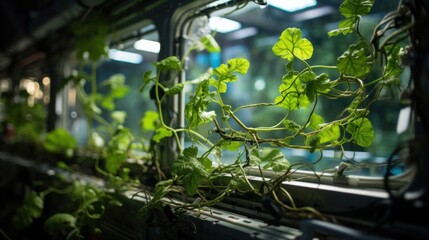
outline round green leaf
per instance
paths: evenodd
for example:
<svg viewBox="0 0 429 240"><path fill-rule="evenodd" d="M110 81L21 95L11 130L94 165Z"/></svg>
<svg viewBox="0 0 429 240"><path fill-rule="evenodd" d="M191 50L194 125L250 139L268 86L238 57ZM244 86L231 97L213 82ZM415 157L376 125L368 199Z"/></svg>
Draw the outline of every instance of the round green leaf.
<svg viewBox="0 0 429 240"><path fill-rule="evenodd" d="M374 138L374 131L371 123L369 119L365 118L360 118L355 120L348 124L346 128L347 132L351 133L354 140L355 140L356 144L363 147L367 147L371 146Z"/></svg>
<svg viewBox="0 0 429 240"><path fill-rule="evenodd" d="M313 47L311 42L307 39L302 37L302 33L300 29L296 28L288 28L283 31L277 43L273 46L272 50L274 54L288 60L288 61L292 61L294 57L302 60L306 60L311 58L313 53Z"/></svg>

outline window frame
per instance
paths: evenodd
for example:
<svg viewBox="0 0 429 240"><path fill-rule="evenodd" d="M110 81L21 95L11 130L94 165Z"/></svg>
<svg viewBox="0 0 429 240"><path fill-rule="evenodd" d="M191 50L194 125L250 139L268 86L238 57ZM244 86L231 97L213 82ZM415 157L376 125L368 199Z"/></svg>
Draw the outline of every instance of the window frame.
<svg viewBox="0 0 429 240"><path fill-rule="evenodd" d="M389 194L385 191L386 183L384 177L368 177L351 175L345 176L317 172L297 171L291 175L292 181L284 181L283 185L294 197L300 206L312 206L323 212L334 213L341 213L348 212L367 207L389 199ZM173 45L170 51L164 51L160 58L172 56L164 53L168 52L179 57L183 57L184 51L183 45L184 41L182 28L183 29L189 26L189 20L201 14L200 10L209 4L216 2L215 0L194 1L196 2L183 1L174 12L170 22L172 31L171 38L169 41L165 40L169 46ZM416 170L412 166L399 176L389 177L389 186L392 191L400 191L406 188L413 180L416 174ZM245 215L258 216L259 212L254 207L255 202L249 203L242 199L232 197L225 201L227 203L220 203L228 210L237 212L237 203L242 202L242 206L245 210L239 212ZM263 181L259 169L249 169L247 172L249 181L257 186ZM175 98L175 105L180 109L184 109L185 103L183 93L179 98ZM178 111L179 126L184 126L184 111ZM268 170L263 172L265 178L269 178L277 175L273 172ZM185 81L186 77L184 72L174 81L177 83ZM336 201L332 201L332 199L348 199L339 205ZM228 2L246 2L232 0ZM169 172L169 167L162 169ZM172 153L172 156L177 156L177 153ZM185 140L182 134L182 142Z"/></svg>

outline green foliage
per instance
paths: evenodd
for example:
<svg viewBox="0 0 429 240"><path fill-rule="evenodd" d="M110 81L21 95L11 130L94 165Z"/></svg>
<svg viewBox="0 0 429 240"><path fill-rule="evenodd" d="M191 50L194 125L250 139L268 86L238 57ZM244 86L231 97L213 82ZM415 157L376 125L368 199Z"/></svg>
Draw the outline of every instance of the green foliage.
<svg viewBox="0 0 429 240"><path fill-rule="evenodd" d="M183 205L185 209L212 205L230 194L250 193L262 197L269 195L275 199L280 195L292 201L286 190L280 184L290 177L292 166L283 154L280 148L301 149L313 152L326 149L344 150L343 145L351 143L364 148L371 146L374 138L374 132L369 116L369 107L378 99L378 94L374 94L374 88L378 91L385 86L391 86L398 83L398 76L401 72L400 55L402 51L400 47L392 45L385 46L383 56L386 60L381 73L374 70L374 63L377 62L378 52L364 39L359 31L360 18L371 10L374 1L368 0L345 0L338 11L346 18L339 23L339 28L328 33L330 37L355 33L356 38L338 58L336 66L311 65L307 62L317 51L309 39L303 38L301 30L297 28L288 28L283 31L272 48L272 53L281 61L285 61L285 72L278 86L278 94L271 103L257 103L233 107L231 103L226 102L224 97L239 79L248 73L251 65L246 58L233 58L213 69L209 69L198 78L170 86L164 86L160 79L161 72L173 70L181 71L180 62L176 57L167 58L155 64L158 70L157 76L153 77L148 73L144 75L143 86L153 83L167 95L178 94L188 84L195 85L185 108L186 127L175 128L164 121L161 115L166 98L158 91L155 95L159 113L147 113L142 121L143 129L156 131L152 140L156 142L171 136L175 138L180 151L171 168L172 181L165 180L156 185L154 196L144 210L147 214L151 206L159 207L159 201L170 193L185 193L192 196L197 195L202 199L196 203ZM283 117L276 124L269 126L248 126L246 122L240 119L239 111L245 109L271 107ZM318 114L320 98L330 99L334 105L336 100L348 102L334 120ZM260 171L263 181L259 190L246 178L247 167L254 167ZM189 49L199 49L202 44L210 52L221 50L211 37L201 37L201 43ZM227 164L219 161L224 150L236 152L236 161ZM185 132L192 142L192 147L182 148L179 133ZM209 122L215 126L208 131L208 136L202 136L198 129ZM263 170L278 172L280 176L265 180ZM294 119L292 114L298 112L304 117L299 121ZM296 167L302 166L309 167L309 163L297 163ZM289 210L279 199L276 203ZM308 214L318 215L317 211L309 210ZM374 74L382 74L374 79ZM266 137L274 135L281 137ZM206 196L207 191L211 197Z"/></svg>
<svg viewBox="0 0 429 240"><path fill-rule="evenodd" d="M155 77L152 77L152 71L146 71L144 75L142 80L142 84L139 90L140 92L144 92L144 91L146 88L150 83L155 81L156 80Z"/></svg>
<svg viewBox="0 0 429 240"><path fill-rule="evenodd" d="M43 197L36 192L32 190L26 189L26 192L23 201L22 205L17 209L15 214L12 220L13 223L16 228L21 229L25 228L31 225L33 221L41 216L44 206L44 202Z"/></svg>
<svg viewBox="0 0 429 240"><path fill-rule="evenodd" d="M236 58L228 60L227 64L222 64L218 67L213 70L213 73L216 80L220 82L224 82L226 83L230 82L234 82L239 78L234 74L237 73L243 75L247 73L250 64L247 59L241 58Z"/></svg>
<svg viewBox="0 0 429 240"><path fill-rule="evenodd" d="M108 57L108 48L106 40L108 34L109 28L108 22L106 18L100 14L92 14L87 18L83 20L74 23L71 28L75 38L75 43L76 55L79 60L84 60L87 58L91 61L96 62L100 60L103 56Z"/></svg>
<svg viewBox="0 0 429 240"><path fill-rule="evenodd" d="M51 235L56 236L63 235L63 236L67 235L70 231L77 229L77 234L79 234L79 230L77 228L76 223L76 218L70 214L66 213L56 213L48 218L45 222L44 225L44 230Z"/></svg>
<svg viewBox="0 0 429 240"><path fill-rule="evenodd" d="M178 84L174 85L174 86L170 88L166 88L165 90L165 94L170 95L168 96L173 95L175 95L181 93L184 87L184 84Z"/></svg>
<svg viewBox="0 0 429 240"><path fill-rule="evenodd" d="M114 111L111 113L111 117L113 121L114 122L120 125L124 124L127 114L125 111Z"/></svg>
<svg viewBox="0 0 429 240"><path fill-rule="evenodd" d="M339 28L331 31L327 34L331 37L336 36L340 34L346 35L351 33L355 31L356 24L359 20L361 15L365 15L370 12L374 3L374 0L346 0L339 6L339 12L346 18L339 23Z"/></svg>
<svg viewBox="0 0 429 240"><path fill-rule="evenodd" d="M300 29L296 28L289 28L284 30L281 35L279 39L275 44L272 49L272 50L275 55L288 60L292 62L295 57L301 60L305 60L310 59L313 53L313 46L310 41L305 38L302 38L302 33Z"/></svg>
<svg viewBox="0 0 429 240"><path fill-rule="evenodd" d="M181 71L182 69L181 61L176 57L174 56L170 56L172 57L167 57L167 58L160 61L154 64L157 68L159 71L170 70L176 70Z"/></svg>
<svg viewBox="0 0 429 240"><path fill-rule="evenodd" d="M116 132L109 141L107 145L107 150L105 156L106 166L106 170L110 173L115 174L127 158L128 156L128 152L133 141L134 137L129 129L124 127L120 127Z"/></svg>
<svg viewBox="0 0 429 240"><path fill-rule="evenodd" d="M198 158L198 151L197 147L190 147L186 148L174 162L172 166L172 171L173 175L175 175L181 180L187 194L192 195L196 193L199 185L202 181L208 177L208 173L207 168L210 169L211 165L211 161L206 158Z"/></svg>
<svg viewBox="0 0 429 240"><path fill-rule="evenodd" d="M123 98L129 93L129 88L125 83L125 77L121 74L114 74L109 78L100 83L98 87L107 89L107 93L104 95L97 92L97 86L94 86L96 80L91 78L93 90L89 93L86 93L83 88L83 84L80 82L76 86L78 91L80 100L83 104L88 124L88 145L92 148L102 148L106 146L102 156L105 161L105 168L109 174L116 174L125 161L129 156L130 147L135 139L133 133L128 129L123 127L127 114L125 111L117 111L115 101ZM102 114L107 111L110 115L111 120L110 122L103 118ZM92 123L95 119L100 125L97 129L92 129ZM104 109L98 108L98 104Z"/></svg>
<svg viewBox="0 0 429 240"><path fill-rule="evenodd" d="M22 206L18 208L12 220L14 226L18 229L23 230L31 225L36 219L43 220L43 230L56 239L83 239L86 237L81 235L84 229L88 233L99 233L98 220L102 218L105 212L108 208L116 206L118 207L122 205L118 200L113 193L94 185L76 180L72 182L65 182L61 177L46 183L50 185L46 190L39 193L33 190L27 189L24 198ZM49 206L46 213L53 210L56 212L46 218L42 218L42 214L45 208L47 195L55 194L49 200L61 200L60 204ZM60 185L62 189L55 188L55 185ZM38 184L47 182L40 181Z"/></svg>
<svg viewBox="0 0 429 240"><path fill-rule="evenodd" d="M350 45L348 50L341 55L338 59L338 64L337 64L339 71L343 74L351 76L362 77L368 74L371 69L371 67L367 60L367 56L365 54L367 51L366 47L366 43L362 42L357 43L359 44L354 44Z"/></svg>
<svg viewBox="0 0 429 240"><path fill-rule="evenodd" d="M92 132L90 136L90 142L92 147L99 148L103 148L105 145L105 141L101 135L97 132Z"/></svg>
<svg viewBox="0 0 429 240"><path fill-rule="evenodd" d="M288 109L293 110L297 110L301 108L306 108L309 106L310 102L308 95L303 92L307 89L305 84L301 81L299 75L287 74L282 78L282 83L279 87L279 93L282 95L275 98L274 103L279 106Z"/></svg>
<svg viewBox="0 0 429 240"><path fill-rule="evenodd" d="M307 80L306 81L306 86L304 91L308 99L311 103L314 102L317 97L318 92L319 93L327 93L329 92L331 87L333 86L328 74L324 73Z"/></svg>
<svg viewBox="0 0 429 240"><path fill-rule="evenodd" d="M161 209L162 205L161 201L171 190L172 192L173 179L167 179L169 180L160 181L156 184L155 189L152 195L152 199L140 209L138 210L138 214L145 217L150 217L150 213L155 209Z"/></svg>
<svg viewBox="0 0 429 240"><path fill-rule="evenodd" d="M156 128L159 124L159 115L157 112L153 111L146 111L141 121L141 127L143 131L151 131L156 129Z"/></svg>
<svg viewBox="0 0 429 240"><path fill-rule="evenodd" d="M320 125L324 123L325 123L325 121L323 117L315 113L313 113L310 118L310 121L308 126L309 128L314 130L319 129Z"/></svg>
<svg viewBox="0 0 429 240"><path fill-rule="evenodd" d="M219 45L213 37L212 35L206 35L201 38L202 45L203 44L205 49L209 52L211 53L216 52L220 52L221 50L220 46Z"/></svg>
<svg viewBox="0 0 429 240"><path fill-rule="evenodd" d="M230 151L235 151L239 150L239 149L241 145L241 143L240 142L226 141L223 141L219 142L219 147L222 149Z"/></svg>
<svg viewBox="0 0 429 240"><path fill-rule="evenodd" d="M267 169L271 168L274 172L279 172L287 170L290 166L290 165L289 161L285 158L284 154L280 152L281 151L277 148L270 148L266 147L268 148L257 149L259 148L251 148L249 156L250 160L250 164L254 166L262 166L263 169Z"/></svg>
<svg viewBox="0 0 429 240"><path fill-rule="evenodd" d="M116 101L127 96L131 89L126 84L126 80L123 74L114 74L97 85L96 72L96 62L108 54L106 42L106 37L109 29L107 20L102 16L97 14L93 14L83 21L75 23L72 27L76 38L76 49L78 57L82 60L88 60L91 65L91 73L87 74L80 72L77 73L73 82L86 117L88 134L87 145L101 157L104 161L104 167L107 172L97 167L95 168L104 175L116 174L130 155L130 149L135 139L133 135L129 129L123 127L127 116L126 111L120 111L116 109ZM90 83L90 91L85 91L85 84ZM96 128L93 128L94 121L100 125ZM88 54L88 59L83 58L84 54ZM110 120L104 118L110 115Z"/></svg>
<svg viewBox="0 0 429 240"><path fill-rule="evenodd" d="M115 104L114 102L115 100L124 98L129 92L129 88L125 83L125 76L122 74L114 74L108 79L104 81L100 84L100 87L108 87L109 91L108 95L103 96L99 94L97 95L98 101L102 107L108 110L113 111L115 108Z"/></svg>
<svg viewBox="0 0 429 240"><path fill-rule="evenodd" d="M214 97L216 93L212 92L209 92L209 81L205 80L196 86L195 95L188 103L185 107L185 116L188 121L191 128L196 127L202 124L210 122L216 115L214 111L205 111L207 107Z"/></svg>
<svg viewBox="0 0 429 240"><path fill-rule="evenodd" d="M346 130L351 134L353 139L355 143L363 147L367 147L371 146L374 138L374 133L372 125L369 119L367 118L360 118L355 120L354 120L348 124Z"/></svg>
<svg viewBox="0 0 429 240"><path fill-rule="evenodd" d="M75 138L71 135L67 129L60 128L56 128L56 129L48 133L45 138L43 142L43 144L44 148L50 152L57 153L65 153L66 156L71 157L73 154L74 149L77 147L77 142Z"/></svg>
<svg viewBox="0 0 429 240"><path fill-rule="evenodd" d="M161 126L155 130L155 135L153 136L153 140L158 143L164 138L172 136L172 134L173 134L171 130L163 126Z"/></svg>
<svg viewBox="0 0 429 240"><path fill-rule="evenodd" d="M1 100L4 105L4 109L2 122L9 124L14 130L14 134L15 135L11 136L13 141L18 141L36 143L40 142L40 136L45 129L46 115L46 109L42 103L34 103L34 105L29 104L29 94L24 90L15 95L11 93L2 93Z"/></svg>
<svg viewBox="0 0 429 240"><path fill-rule="evenodd" d="M185 107L185 116L188 121L191 128L206 123L211 122L216 115L214 111L205 111L211 102L215 101L216 92L210 91L209 88L211 86L215 87L219 93L224 93L227 89L227 83L233 82L237 81L238 77L236 74L246 74L249 67L249 61L243 58L235 58L229 60L226 64L222 64L213 70L213 75L208 79L202 81L197 84L194 96Z"/></svg>
<svg viewBox="0 0 429 240"><path fill-rule="evenodd" d="M311 65L307 62L317 51L309 39L303 37L300 28L286 28L272 47L272 53L285 67L284 75L278 82L278 94L271 102L237 106L227 102L225 97L237 81L248 73L251 65L246 58L233 58L193 80L177 83L176 79L165 79L185 70L182 66L183 61L173 55L153 64L157 69L154 77L151 71L144 74L140 91L144 92L151 84L158 111L147 111L140 121L142 131L153 131L152 143L158 144L163 140L174 138L178 151L178 156L171 166L171 178L160 169L158 155L150 159L154 163L149 169L155 169L157 182L147 203L139 212L146 216L150 215L152 209L160 209L170 194L183 194L200 197L195 203L171 204L178 208L193 209L214 204L231 194L247 194L262 198L267 196L277 200L276 204L289 211L305 211L306 217L319 216L316 210L297 210L292 199L281 184L290 177L292 166L280 148L307 150L311 152L327 149L343 149L343 145L352 143L362 147L369 147L373 143L374 134L368 109L378 96L368 87L372 86L377 89L396 84L401 70L400 59L401 47L390 45L385 47L385 63L380 76L374 80L371 75L378 55L359 33L360 17L372 10L373 0L345 0L338 11L346 18L339 23L339 28L328 33L330 37L355 33L357 38L337 60L337 66ZM130 177L129 170L125 165L127 159L131 157L135 139L130 129L123 127L127 113L116 109L115 101L126 96L130 90L123 75L117 73L97 86L95 74L95 63L107 53L105 38L108 29L106 23L95 17L74 26L78 56L83 59L86 51L94 69L90 77L91 92L85 93L84 88L86 75L79 73L79 80L74 82L88 119L89 145L102 154L104 170L96 166L97 171L106 177L107 185L115 191L127 186ZM83 226L93 226L94 232L98 229L93 221L100 219L109 205L121 205L107 191L76 182L66 189L73 210L57 212L45 222L45 230L54 235L74 235L78 237ZM185 126L178 126L177 122L166 122L164 118L170 98L183 92L187 85L194 85L191 97L185 107ZM277 123L269 126L250 126L239 118L241 109L271 107L282 116ZM40 217L43 206L43 196L31 191L25 199L23 207L17 211L16 225L27 226L36 218ZM76 144L65 130L58 129L45 137L44 148L54 152L64 152L74 148ZM319 115L318 102L320 98L350 101L335 120ZM198 44L205 47L208 52L222 51L212 35L204 35ZM260 170L262 186L255 186L247 177L249 168ZM236 154L236 160L227 164L219 161L225 149ZM192 140L192 146L183 148L181 134L185 134ZM269 178L264 178L264 170L275 171L276 175ZM212 124L206 132L209 136L204 136L197 129L207 127ZM111 122L101 117L105 112L110 113ZM291 116L297 112L305 117L297 120ZM92 121L96 121L101 125L96 129L92 128ZM282 199L288 199L293 207L286 206ZM106 95L101 94L98 88L105 88ZM266 137L275 132L279 137ZM297 164L308 167L307 163Z"/></svg>
<svg viewBox="0 0 429 240"><path fill-rule="evenodd" d="M325 126L321 125L320 130L316 135L317 136L320 138L319 143L324 143L332 141L335 141L339 139L341 135L340 128L338 124L330 124Z"/></svg>
<svg viewBox="0 0 429 240"><path fill-rule="evenodd" d="M339 10L342 15L347 18L356 18L357 16L364 15L368 14L370 12L374 2L373 0L345 0L340 6Z"/></svg>
<svg viewBox="0 0 429 240"><path fill-rule="evenodd" d="M399 82L398 76L402 73L401 60L402 59L400 59L403 54L403 50L400 46L396 45L397 46L387 46L385 50L389 53L387 57L387 62L383 69L384 79L384 83L388 86L390 82L396 85L400 83Z"/></svg>
<svg viewBox="0 0 429 240"><path fill-rule="evenodd" d="M72 25L76 55L82 66L88 63L92 66L90 74L79 71L75 71L62 85L71 83L75 89L88 124L88 139L87 146L76 154L73 165L69 166L60 158L57 165L62 169L71 170L76 168L87 171L89 163L95 162L94 169L106 179L106 189L81 182L74 178L72 183L58 179L38 182L40 188L44 183L49 184L49 188L40 193L30 190L26 192L22 206L17 211L11 222L18 228L22 229L31 225L35 219L42 220L46 196L55 193L53 198L61 201L60 204L50 206L46 213L55 212L44 221L44 230L56 239L86 238L82 235L83 230L87 233L99 233L98 221L104 214L108 207L121 205L115 194L131 185L135 179L131 179L130 169L123 165L131 155L131 149L135 140L131 131L123 126L126 118L126 112L117 110L116 101L125 97L130 91L123 74L115 74L98 85L96 79L96 63L103 57L108 57L108 49L106 39L109 28L107 19L100 15L91 13ZM30 105L27 100L28 95L24 94L16 103L17 96L9 99L1 97L7 105L6 109L5 120L13 124L20 136L39 138L43 132L45 120L45 107L41 104ZM41 142L44 149L50 152L63 153L68 156L72 156L77 147L77 143L73 136L65 129L57 128L45 135ZM178 86L169 90L168 94L178 94L183 88ZM174 61L165 63L167 68L173 68ZM97 128L93 128L93 122L98 122ZM99 166L99 158L105 165ZM86 91L88 82L90 91ZM110 117L109 121L104 116Z"/></svg>

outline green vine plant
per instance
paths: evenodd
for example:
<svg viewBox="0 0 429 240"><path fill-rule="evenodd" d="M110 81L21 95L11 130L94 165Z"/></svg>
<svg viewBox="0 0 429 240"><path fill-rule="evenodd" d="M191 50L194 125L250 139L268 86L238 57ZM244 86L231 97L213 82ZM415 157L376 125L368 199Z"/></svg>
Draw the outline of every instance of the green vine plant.
<svg viewBox="0 0 429 240"><path fill-rule="evenodd" d="M130 169L124 166L125 161L130 157L138 158L131 153L134 137L129 129L123 126L127 114L123 111L115 110L115 101L125 96L129 88L124 84L125 78L120 74L116 74L101 82L98 87L103 87L109 89L105 95L92 91L91 95L87 95L83 87L85 80L79 74L75 85L80 100L84 103L83 108L90 120L98 122L99 126L92 134L85 151L79 153L75 152L84 148L79 147L76 139L67 129L59 128L47 133L43 138L42 143L43 148L50 153L56 154L56 164L59 169L83 171L88 171L88 167L95 169L95 173L100 174L107 182L101 187L89 182L76 180L71 183L69 178L65 178L61 172L57 172L55 179L51 179L43 183L43 187L50 186L40 192L28 189L24 197L22 206L18 208L12 221L17 229L24 229L37 220L44 219L43 230L54 238L69 239L84 239L88 236L101 234L101 230L98 226L98 222L109 208L122 206L121 202L117 200L116 194L124 191L136 185L136 181L130 177ZM62 205L53 209L51 207L45 210L46 198L53 193L57 195L52 197L57 201L62 200ZM102 109L110 112L112 121L108 121L102 117ZM102 159L103 166L99 166ZM88 165L88 161L94 166ZM53 214L47 216L48 212Z"/></svg>
<svg viewBox="0 0 429 240"><path fill-rule="evenodd" d="M308 163L291 164L281 150L282 148L299 149L320 153L319 161L323 161L323 149L334 149L344 153L344 144L353 144L363 147L371 146L374 138L374 131L369 117L371 105L378 99L383 88L399 86L399 75L402 71L400 57L403 50L395 41L389 42L381 48L376 48L358 32L361 16L370 13L374 0L345 0L338 9L345 19L340 22L338 28L328 33L329 37L354 34L355 40L337 60L337 64L333 66L319 65L311 65L307 62L312 56L315 50L310 40L303 37L300 29L291 27L284 30L272 48L272 53L285 63L285 73L279 82L278 95L269 103L257 103L235 107L224 101L223 96L252 66L246 58L233 58L199 78L168 86L159 80L164 71L184 71L182 60L174 56L168 57L154 64L157 69L155 76L150 72L145 75L143 86L154 85L156 103L159 111L147 113L147 122L154 131L153 141L158 142L165 138L174 137L178 145L179 153L171 168L171 178L162 180L156 184L152 197L145 195L149 202L141 208L140 213L147 215L152 213L162 206L162 202L167 203L178 211L201 208L214 205L232 194L238 194L259 198L268 211L275 207L280 209L278 215L302 218L313 217L327 219L315 209L296 205L292 197L282 185L284 181L291 180L291 175L302 166L309 167ZM164 103L168 97L182 92L184 85L195 85L193 93L185 107L186 127L173 128L164 120L162 115ZM284 115L273 126L249 126L239 118L238 113L244 109L274 107ZM329 121L316 112L320 97L334 100L345 99L349 101L339 118ZM210 123L215 127L208 135L218 135L218 140L213 142L198 132L198 127ZM221 163L222 153L225 150L237 152L236 160L231 164ZM219 47L212 37L208 42L204 35L201 42L207 50L219 51ZM246 173L252 168L259 170L262 182L258 183L252 182ZM306 121L302 124L289 119L292 114L301 111L307 114ZM180 202L170 199L172 195L190 196L198 199L192 202ZM371 74L380 61L382 66L379 76L374 79ZM182 146L181 135L186 135L191 141L191 146ZM264 170L271 170L277 174L269 179L264 176ZM281 132L282 138L272 138L266 133Z"/></svg>
<svg viewBox="0 0 429 240"><path fill-rule="evenodd" d="M31 105L28 102L30 96L25 90L21 90L15 94L12 89L12 92L3 93L0 98L0 102L4 107L4 115L2 121L1 119L0 132L5 135L2 139L2 144L17 145L24 145L22 144L35 145L40 144L40 139L39 137L45 128L46 112L42 103L37 102Z"/></svg>
<svg viewBox="0 0 429 240"><path fill-rule="evenodd" d="M149 168L140 164L136 167L126 163L127 159L133 159L137 162L146 160L147 156L136 155L133 150L146 151L146 147L141 143L137 142L131 130L124 126L127 112L116 109L116 101L125 97L129 93L129 88L125 82L125 76L121 74L116 74L97 84L96 66L103 57L108 57L108 48L106 44L106 39L108 31L108 22L100 15L96 14L73 24L72 29L76 38L75 42L76 56L80 65L79 69L63 82L63 87L67 84L76 89L77 96L87 123L87 140L83 147L79 145L75 137L66 128L58 128L43 135L41 144L48 153L54 154L56 166L61 169L73 172L85 172L94 175L100 176L105 180L105 184L101 187L85 181L76 181L70 183L68 178L64 178L61 172L57 172L55 180L41 181L46 190L38 191L32 190L35 186L30 186L24 197L22 206L18 208L12 221L17 229L24 229L37 221L44 220L44 231L55 238L68 239L83 239L90 234L99 234L98 221L110 207L122 205L115 195L138 185L138 180L130 174L140 174ZM46 197L56 193L55 198L64 201L61 206L45 209ZM84 70L84 65L90 65L90 71L88 75Z"/></svg>
<svg viewBox="0 0 429 240"><path fill-rule="evenodd" d="M96 13L75 23L72 28L75 38L75 47L76 57L80 65L79 70L75 71L64 83L70 83L76 90L78 99L81 104L83 114L86 118L87 128L87 140L83 147L74 148L81 151L80 155L89 155L96 158L95 168L96 172L106 178L110 179L112 184L116 182L118 188L123 183L129 180L130 168L124 166L127 159L143 160L146 161L149 157L134 154L135 150L142 152L148 152L148 148L143 141L138 141L130 129L124 126L127 115L126 111L117 109L116 102L126 97L130 90L124 75L119 73L114 74L104 81L97 83L97 64L104 58L108 58L109 48L107 44L107 35L109 31L109 21L102 15ZM89 74L84 71L84 66L90 66Z"/></svg>
<svg viewBox="0 0 429 240"><path fill-rule="evenodd" d="M291 164L281 149L300 149L321 154L317 161L323 161L323 150L328 149L343 151L346 143L368 148L373 142L374 132L369 118L371 105L378 99L383 89L397 86L402 69L400 59L403 49L391 37L377 45L380 36L377 27L372 41L367 41L359 31L361 16L369 13L374 2L370 0L345 0L338 9L345 19L339 23L338 29L329 32L328 36L355 35L355 40L338 59L336 66L312 65L308 63L316 51L309 39L303 38L301 30L297 28L286 28L272 47L272 53L285 63L285 73L279 81L278 95L270 103L256 103L240 106L233 106L224 100L224 95L252 66L246 58L233 58L195 79L168 86L160 77L171 71L182 72L185 56L181 59L172 56L155 63L156 73L148 72L144 75L141 92L145 91L150 85L154 86L154 95L157 111L146 111L141 120L142 131L154 131L151 146L146 146L136 140L131 130L124 126L126 112L116 109L115 101L124 97L128 92L124 76L118 73L97 85L96 78L96 64L103 56L107 57L106 32L106 21L100 21L100 15L75 24L76 47L81 63L90 63L91 71L87 75L83 70L83 66L68 79L76 89L88 124L88 138L85 152L95 159L95 171L107 180L105 186L110 191L104 191L93 186L78 182L66 187L53 187L39 192L28 190L23 205L17 212L15 223L23 228L42 216L46 196L56 192L75 204L66 209L60 209L45 221L46 231L56 236L61 235L70 238L83 238L82 228L90 227L92 232L100 232L95 223L110 205L120 206L114 195L134 187L143 187L130 174L126 159L143 160L155 166L139 166L138 174L154 174L157 182L153 189L136 193L148 199L138 213L147 216L153 216L165 210L164 203L172 207L175 213L212 206L232 195L240 195L259 200L267 211L277 218L284 216L292 218L316 218L328 220L326 216L313 208L296 204L282 183L292 180L291 175L301 167L312 167L307 163ZM162 141L173 137L178 146L178 156L173 163L169 174L163 173L156 158L151 159L134 154L133 150L148 151ZM181 93L186 85L193 85L193 93L185 107L186 126L174 127L164 119L165 108L168 98ZM45 135L43 142L44 149L54 153L62 153L77 160L81 157L76 154L78 144L67 130L59 128ZM272 107L284 115L272 126L250 126L238 116L242 110ZM335 100L344 99L349 102L338 119L329 120L317 113L317 107L321 98ZM188 50L199 50L202 45L208 51L221 51L212 34L203 35L199 45ZM222 162L223 151L233 151L237 153L234 162L227 164ZM213 130L206 136L198 131L200 126L212 124ZM303 123L291 120L291 116L299 112L307 115ZM259 172L261 181L254 181L247 174L254 169ZM277 173L273 176L265 177L265 169ZM186 136L192 144L185 146L181 140ZM59 160L58 167L69 169L68 165ZM379 62L383 67L378 73L375 68ZM100 88L105 88L105 94L100 93ZM102 116L111 115L108 121ZM88 82L90 91L85 91ZM374 72L380 75L374 79Z"/></svg>
<svg viewBox="0 0 429 240"><path fill-rule="evenodd" d="M44 219L43 226L45 232L55 239L85 239L85 236L100 234L101 231L98 225L98 221L110 207L117 207L123 205L113 195L96 186L79 181L75 181L71 183L66 180L58 179L56 186L51 186L40 193L27 187L23 203L17 210L12 220L12 222L17 229L24 229L33 224L33 222L39 219ZM44 212L45 206L51 203L51 201L57 202L61 200L60 206L48 208L48 212L53 214L43 217L48 214ZM55 195L50 199L51 195ZM52 213L53 210L57 212Z"/></svg>

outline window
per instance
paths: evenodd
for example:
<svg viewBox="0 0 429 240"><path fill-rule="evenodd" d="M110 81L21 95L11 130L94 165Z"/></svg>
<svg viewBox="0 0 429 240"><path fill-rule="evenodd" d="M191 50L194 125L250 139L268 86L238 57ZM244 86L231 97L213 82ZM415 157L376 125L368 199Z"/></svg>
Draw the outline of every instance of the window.
<svg viewBox="0 0 429 240"><path fill-rule="evenodd" d="M185 80L194 80L209 69L213 69L233 58L245 58L251 63L247 73L239 77L237 81L228 83L228 91L222 95L223 102L236 110L236 116L247 126L258 127L281 126L286 123L303 125L309 123L309 116L313 112L324 118L326 122L341 118L354 98L330 99L329 94L319 95L316 108L313 103L296 107L299 111L288 110L279 106L261 107L247 107L237 111L238 106L249 106L256 103L273 103L279 94L279 89L285 70L287 61L274 55L272 51L273 46L278 40L283 30L292 27L300 28L303 37L312 43L314 51L312 57L306 62L310 65L336 66L338 57L342 55L353 42L353 36L329 37L327 33L336 28L343 17L338 11L339 3L320 0L296 10L286 10L273 5L268 0L268 6L262 7L252 2L235 5L227 1L217 1L202 9L199 16L194 16L186 28L191 29L184 34L185 46L193 46L202 36L211 35L220 46L220 51L193 50L187 59ZM311 167L298 167L302 170L336 173L375 177L384 176L387 159L398 144L410 137L410 128L406 128L402 133L397 133L398 118L401 106L399 97L400 87L386 87L379 91L374 87L368 86L367 97L378 95L378 100L370 105L368 118L373 126L374 136L371 144L363 147L350 142L343 145L343 149L339 148L327 148L323 150L323 158L321 152L290 148L282 148L282 152L291 163L309 163ZM397 6L397 1L386 3L376 2L370 14L362 18L359 29L365 39L370 39L374 28L385 14ZM210 104L207 111L216 111L221 128L241 129L235 120L222 121L219 106L215 104ZM214 131L215 125L211 123L198 126L198 132L212 140L219 140L219 134ZM260 133L261 137L281 139L293 135L293 130ZM236 160L237 152L225 150L221 159L225 164ZM331 79L339 78L338 70L321 70L316 67L315 74L328 73ZM292 145L309 145L302 136L290 140ZM405 70L400 76L403 87L408 83L408 74ZM366 79L373 79L381 70L377 65ZM402 173L407 169L399 163L394 170L395 175ZM194 93L188 85L188 96L185 89L185 101L188 103ZM293 62L295 69L303 69L303 64L297 61ZM347 129L340 129L338 133L347 134ZM348 86L344 85L341 91L347 91ZM193 145L192 141L186 144Z"/></svg>
<svg viewBox="0 0 429 240"><path fill-rule="evenodd" d="M6 137L1 149L35 158L33 164L1 154L12 165L18 164L33 171L18 172L6 166L6 190L12 194L21 188L20 198L24 202L13 218L26 226L44 223L44 231L60 236L92 238L102 231L102 237L123 239L132 236L154 238L217 238L237 237L297 239L318 238L358 238L427 236L427 224L420 221L427 209L426 153L420 149L428 144L423 130L423 141L417 138L418 129L427 127L426 92L414 86L428 80L423 68L428 62L410 58L420 54L425 58L427 31L418 21L427 22L427 11L416 11L423 1L319 0L221 0L129 1L111 0L88 6L80 1L72 5L84 9L51 37L44 37L33 46L46 48L46 54L58 51L65 41L77 58L66 63L73 71L64 73L70 78L61 81L64 52L47 57L46 67L53 70L47 75L12 79L0 77L0 95L19 85L28 98L17 119L44 121L44 112L33 107L34 115L29 115L28 105L48 102L49 127L60 112L67 113L53 131L40 133L41 125L32 124L33 135L24 124L23 139L34 136L34 145L10 149ZM0 107L14 113L20 109L3 103ZM21 72L20 57L16 55L18 61L9 68ZM17 198L10 198L7 205L16 208ZM3 124L0 130L7 136L9 128ZM55 97L63 89L63 103ZM409 61L403 70L400 66L404 59ZM34 235L32 231L22 231L25 236ZM49 231L59 223L57 231ZM374 57L374 49L381 51Z"/></svg>
<svg viewBox="0 0 429 240"><path fill-rule="evenodd" d="M83 71L87 78L94 74L96 81L96 99L99 110L100 117L107 121L98 121L100 118L95 118L91 121L93 125L92 127L102 132L108 131L106 125L116 124L113 116L114 112L120 112L126 114L119 118L124 118L123 126L127 128L131 131L136 142L148 143L151 137L150 132L142 130L141 121L144 113L149 110L154 110L155 107L148 91L140 92L143 83L144 73L148 71L154 71L155 67L151 64L157 60L160 47L158 40L158 33L154 25L149 21L143 21L137 29L113 33L109 40L109 49L108 54L96 63L95 70L91 64L87 64L83 66ZM87 139L87 120L85 116L85 109L82 105L86 100L82 98L82 90L79 94L79 89L73 87L68 90L68 100L69 112L71 120L69 127L74 136L79 140L80 145L88 144ZM89 98L93 87L89 79L82 83L84 90ZM115 90L111 85L117 85Z"/></svg>

